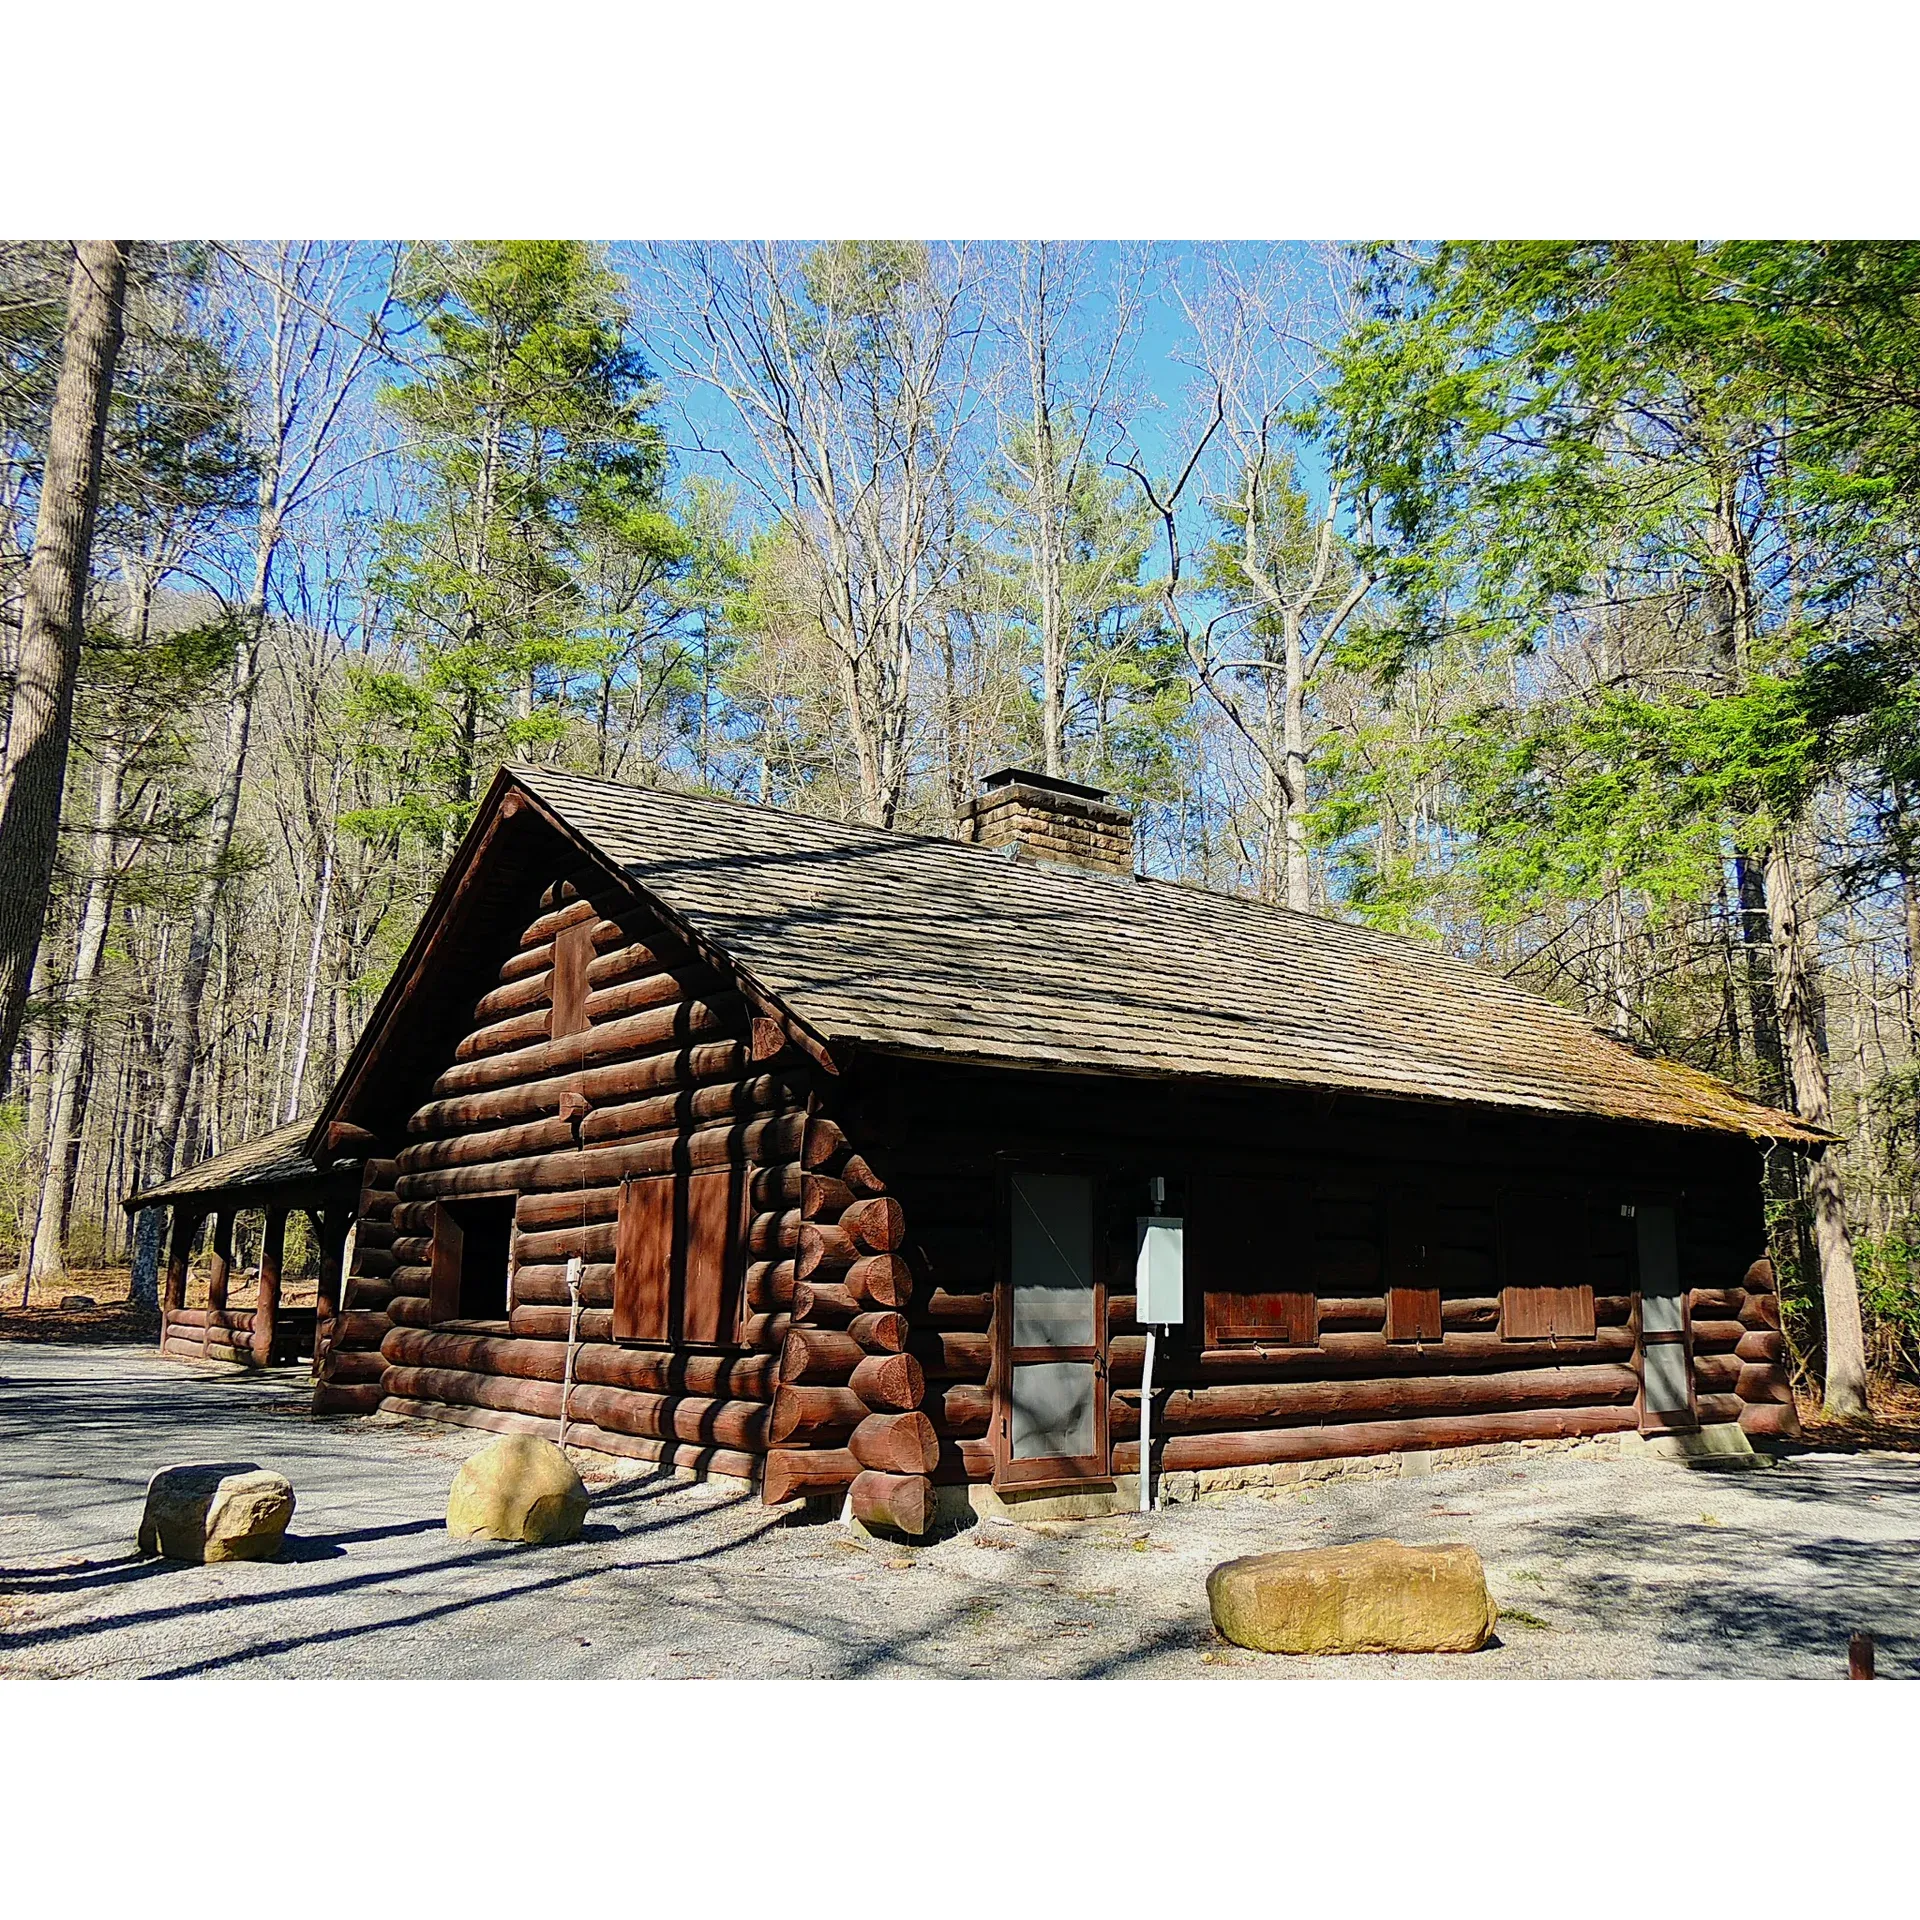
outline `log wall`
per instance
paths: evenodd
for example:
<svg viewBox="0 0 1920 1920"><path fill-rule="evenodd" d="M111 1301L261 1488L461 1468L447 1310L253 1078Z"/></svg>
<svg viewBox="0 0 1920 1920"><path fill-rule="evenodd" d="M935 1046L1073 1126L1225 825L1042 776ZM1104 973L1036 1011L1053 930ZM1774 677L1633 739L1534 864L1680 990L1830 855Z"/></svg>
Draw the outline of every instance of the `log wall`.
<svg viewBox="0 0 1920 1920"><path fill-rule="evenodd" d="M1638 1306L1633 1287L1633 1224L1619 1209L1634 1198L1676 1198L1699 1419L1764 1434L1792 1431L1793 1414L1763 1226L1757 1153L1746 1141L1593 1124L1485 1119L1442 1108L1225 1096L965 1075L924 1067L844 1084L838 1106L866 1182L898 1203L894 1260L907 1270L903 1297L878 1314L835 1284L854 1249L824 1235L812 1242L828 1284L798 1284L809 1325L790 1334L782 1374L804 1401L775 1436L766 1497L852 1490L855 1510L884 1516L890 1489L870 1477L920 1462L878 1456L888 1431L842 1396L865 1352L896 1347L918 1363L932 1484L991 1478L1000 1153L1031 1163L1101 1168L1108 1205L1109 1414L1114 1472L1137 1470L1143 1336L1131 1292L1131 1214L1148 1211L1147 1177L1167 1177L1175 1212L1200 1174L1271 1176L1277 1204L1311 1207L1312 1233L1276 1218L1273 1238L1303 1247L1317 1309L1318 1340L1300 1347L1205 1344L1200 1276L1190 1276L1187 1324L1156 1357L1155 1466L1177 1470L1622 1432L1640 1427ZM1593 1339L1547 1342L1503 1338L1500 1190L1517 1179L1581 1197L1589 1219L1568 1226L1565 1284L1593 1287ZM1426 1279L1439 1295L1440 1338L1407 1343L1387 1339L1386 1296L1396 1204L1411 1186L1422 1194ZM802 1218L850 1205L849 1191L822 1187Z"/></svg>
<svg viewBox="0 0 1920 1920"><path fill-rule="evenodd" d="M386 1411L558 1435L569 1316L566 1271L572 1256L583 1260L580 1346L566 1411L570 1444L756 1478L769 1445L794 1260L758 1256L798 1251L784 1192L797 1189L807 1130L807 1084L797 1058L756 1056L750 1011L730 984L597 872L556 880L501 962L448 1059L385 1157L367 1162L350 1274L315 1401L319 1411ZM718 1352L613 1345L614 1236L623 1178L737 1166L755 1204L736 1267L746 1299ZM430 1302L434 1205L482 1193L515 1196L508 1314L495 1322L438 1320ZM556 950L570 942L568 1029L553 1033ZM777 1263L788 1271L785 1297L768 1276Z"/></svg>

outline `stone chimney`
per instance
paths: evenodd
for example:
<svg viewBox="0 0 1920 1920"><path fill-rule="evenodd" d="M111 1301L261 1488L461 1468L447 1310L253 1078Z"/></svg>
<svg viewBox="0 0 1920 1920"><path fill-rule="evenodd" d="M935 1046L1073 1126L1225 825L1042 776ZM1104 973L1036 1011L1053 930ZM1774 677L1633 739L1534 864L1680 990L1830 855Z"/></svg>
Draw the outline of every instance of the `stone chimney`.
<svg viewBox="0 0 1920 1920"><path fill-rule="evenodd" d="M1037 773L1007 767L986 777L980 795L968 802L961 815L958 838L992 849L1018 849L1008 857L1037 860L1116 876L1133 872L1132 816L1101 789Z"/></svg>

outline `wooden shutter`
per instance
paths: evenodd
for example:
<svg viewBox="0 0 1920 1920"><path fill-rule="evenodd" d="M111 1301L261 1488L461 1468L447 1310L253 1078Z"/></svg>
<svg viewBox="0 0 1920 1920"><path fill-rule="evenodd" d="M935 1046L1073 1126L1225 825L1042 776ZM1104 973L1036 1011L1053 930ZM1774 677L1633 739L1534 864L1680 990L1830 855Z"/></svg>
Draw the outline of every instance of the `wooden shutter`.
<svg viewBox="0 0 1920 1920"><path fill-rule="evenodd" d="M459 1313L464 1235L460 1224L445 1203L434 1202L432 1213L429 1316L434 1323L457 1318Z"/></svg>
<svg viewBox="0 0 1920 1920"><path fill-rule="evenodd" d="M622 1183L615 1239L612 1333L615 1340L666 1342L670 1337L675 1178L669 1175L626 1181Z"/></svg>
<svg viewBox="0 0 1920 1920"><path fill-rule="evenodd" d="M588 1024L586 1006L588 965L593 957L593 922L585 921L563 928L554 941L550 988L551 1009L550 1038L584 1031Z"/></svg>
<svg viewBox="0 0 1920 1920"><path fill-rule="evenodd" d="M1312 1197L1307 1184L1243 1178L1202 1177L1192 1183L1187 1243L1191 1284L1204 1295L1204 1340L1208 1348L1239 1344L1312 1347L1318 1343L1318 1307L1311 1283Z"/></svg>
<svg viewBox="0 0 1920 1920"><path fill-rule="evenodd" d="M1443 1336L1440 1291L1431 1278L1427 1195L1416 1189L1401 1189L1388 1195L1386 1214L1385 1337L1389 1343L1439 1342Z"/></svg>
<svg viewBox="0 0 1920 1920"><path fill-rule="evenodd" d="M1587 1203L1581 1194L1506 1192L1501 1198L1502 1303L1501 1330L1504 1340L1567 1343L1595 1338L1594 1294L1588 1274L1590 1229Z"/></svg>
<svg viewBox="0 0 1920 1920"><path fill-rule="evenodd" d="M747 1182L744 1170L724 1168L692 1174L688 1179L683 1254L678 1263L684 1270L680 1338L691 1345L716 1345L732 1335L735 1319L732 1290L737 1250L744 1238L743 1204Z"/></svg>

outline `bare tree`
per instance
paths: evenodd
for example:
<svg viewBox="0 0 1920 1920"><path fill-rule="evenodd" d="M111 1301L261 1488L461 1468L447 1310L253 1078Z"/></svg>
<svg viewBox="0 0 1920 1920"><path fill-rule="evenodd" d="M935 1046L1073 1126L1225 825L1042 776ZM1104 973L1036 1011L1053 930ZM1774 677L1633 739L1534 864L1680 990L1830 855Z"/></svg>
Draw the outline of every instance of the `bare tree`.
<svg viewBox="0 0 1920 1920"><path fill-rule="evenodd" d="M1124 259L1112 274L1102 270L1100 249L1085 243L1035 241L1012 244L995 282L992 305L996 322L1014 347L999 449L1023 508L1032 600L1040 639L1044 771L1057 777L1068 771L1065 742L1072 648L1077 614L1070 581L1069 548L1073 503L1084 482L1098 470L1095 439L1112 435L1126 362L1145 299L1145 260Z"/></svg>
<svg viewBox="0 0 1920 1920"><path fill-rule="evenodd" d="M130 241L83 241L75 249L63 346L28 578L18 665L0 774L0 1090L4 1089L18 1039L45 917L56 852L109 401L122 335Z"/></svg>
<svg viewBox="0 0 1920 1920"><path fill-rule="evenodd" d="M1337 639L1372 590L1373 578L1352 560L1338 529L1347 505L1347 476L1333 471L1317 505L1300 482L1298 417L1319 372L1320 344L1332 323L1290 263L1273 254L1250 267L1224 247L1206 253L1198 288L1175 286L1191 331L1196 393L1204 422L1176 487L1155 488L1136 456L1119 461L1138 479L1163 527L1170 562L1161 597L1201 685L1254 754L1261 773L1263 889L1297 910L1312 910L1313 884L1306 834L1311 750L1307 712L1313 686ZM1212 535L1205 564L1180 577L1177 518L1186 489L1199 480ZM1219 610L1201 623L1180 605L1182 590L1208 595Z"/></svg>
<svg viewBox="0 0 1920 1920"><path fill-rule="evenodd" d="M976 394L970 379L980 330L971 318L972 270L968 253L915 243L848 242L803 249L776 243L654 249L652 257L672 325L658 345L678 371L724 397L745 436L739 448L721 444L689 413L686 421L696 447L723 460L802 546L809 560L816 617L834 649L844 715L858 769L862 813L872 824L891 825L907 792L910 705L915 656L954 565L957 491Z"/></svg>

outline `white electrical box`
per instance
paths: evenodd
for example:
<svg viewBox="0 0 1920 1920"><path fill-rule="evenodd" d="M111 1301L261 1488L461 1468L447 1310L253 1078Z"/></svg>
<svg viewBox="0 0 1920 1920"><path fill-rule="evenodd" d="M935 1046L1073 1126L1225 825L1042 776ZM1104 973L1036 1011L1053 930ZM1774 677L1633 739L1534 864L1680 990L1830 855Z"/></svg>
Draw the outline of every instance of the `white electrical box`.
<svg viewBox="0 0 1920 1920"><path fill-rule="evenodd" d="M1184 1282L1183 1221L1176 1217L1150 1216L1137 1219L1136 1320L1145 1327L1180 1324L1184 1318Z"/></svg>

